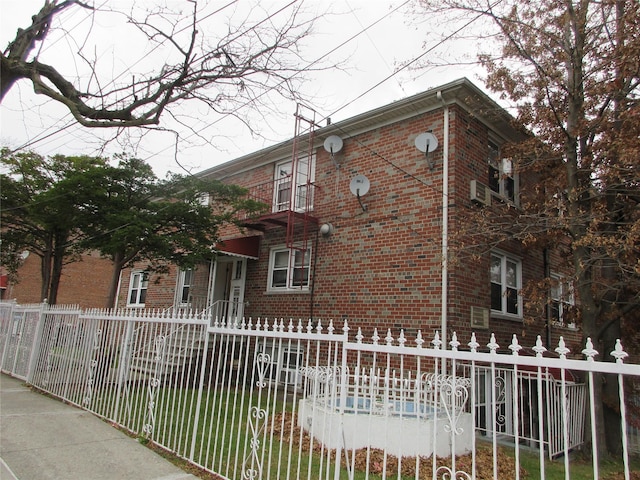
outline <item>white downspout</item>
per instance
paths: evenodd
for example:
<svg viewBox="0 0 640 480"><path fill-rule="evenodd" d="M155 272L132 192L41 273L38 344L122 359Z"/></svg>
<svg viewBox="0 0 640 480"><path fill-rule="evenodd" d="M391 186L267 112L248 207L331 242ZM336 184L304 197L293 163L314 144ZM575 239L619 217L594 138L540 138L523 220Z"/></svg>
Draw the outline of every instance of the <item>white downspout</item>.
<svg viewBox="0 0 640 480"><path fill-rule="evenodd" d="M444 110L443 124L443 165L442 208L442 254L441 303L441 338L443 351L447 349L447 328L448 284L448 208L449 202L448 173L449 167L448 163L449 145L449 109L442 96L442 91L437 91L437 98L442 102ZM443 360L442 368L444 373L446 373L446 366Z"/></svg>

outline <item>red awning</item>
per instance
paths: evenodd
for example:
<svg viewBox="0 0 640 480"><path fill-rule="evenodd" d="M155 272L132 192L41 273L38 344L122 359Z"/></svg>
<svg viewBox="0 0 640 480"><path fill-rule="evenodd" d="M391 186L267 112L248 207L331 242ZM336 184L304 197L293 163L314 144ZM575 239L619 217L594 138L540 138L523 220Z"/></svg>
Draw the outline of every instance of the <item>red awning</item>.
<svg viewBox="0 0 640 480"><path fill-rule="evenodd" d="M8 285L8 275L4 274L6 275L0 275L0 289L6 289Z"/></svg>
<svg viewBox="0 0 640 480"><path fill-rule="evenodd" d="M224 240L216 244L215 250L223 254L258 260L259 254L259 250L260 236L250 236Z"/></svg>

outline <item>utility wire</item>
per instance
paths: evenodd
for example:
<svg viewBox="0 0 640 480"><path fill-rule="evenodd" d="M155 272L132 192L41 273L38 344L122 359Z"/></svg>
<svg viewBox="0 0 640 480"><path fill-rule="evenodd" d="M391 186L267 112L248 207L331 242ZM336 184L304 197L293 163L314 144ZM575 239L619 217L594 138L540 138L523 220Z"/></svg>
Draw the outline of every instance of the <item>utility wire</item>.
<svg viewBox="0 0 640 480"><path fill-rule="evenodd" d="M80 126L71 118L66 124L50 133L42 132L40 136L45 135L41 138L35 138L12 150L12 152L16 152L22 150L38 143L45 139L61 133L71 127L80 130ZM131 72L132 68L140 63L156 50L163 45L157 43L151 50L129 65L127 69L123 71L108 82L105 87L112 85L119 79ZM219 13L228 7L238 2L240 0L233 0L228 3L220 7L203 17L198 19L196 26L207 19ZM108 0L105 0L99 7L94 10L68 30L68 35L78 27L97 11L101 10L104 6L108 4ZM40 50L41 52L45 52L54 46L64 38L64 35L57 39ZM194 26L189 24L174 32L179 34ZM76 11L71 12L74 16Z"/></svg>

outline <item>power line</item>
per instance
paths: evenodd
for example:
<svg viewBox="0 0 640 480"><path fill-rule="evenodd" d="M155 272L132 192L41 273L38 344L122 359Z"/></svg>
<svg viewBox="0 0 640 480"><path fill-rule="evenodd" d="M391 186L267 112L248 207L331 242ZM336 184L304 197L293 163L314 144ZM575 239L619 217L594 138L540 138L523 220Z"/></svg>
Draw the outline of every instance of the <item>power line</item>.
<svg viewBox="0 0 640 480"><path fill-rule="evenodd" d="M81 129L77 122L71 119L63 126L50 133L43 132L39 135L43 138L35 138L14 149L13 152L19 151L39 143L45 139L61 133L71 127L77 130ZM93 11L79 21L70 29L66 31L66 35L60 37L43 47L40 51L45 52L54 46L77 28L91 16L95 14L95 11L100 11L104 6L108 4L108 0L106 0L98 7L93 9ZM153 48L131 64L122 72L110 80L104 87L112 85L118 80L130 72L134 66L139 64L151 53L160 48L161 44L156 44ZM219 13L228 7L238 2L240 0L233 0L201 18L196 22L196 26L201 22ZM181 33L188 29L194 27L191 25L186 25L175 32L176 35ZM77 10L73 10L71 15L75 15ZM68 10L62 12L61 18L65 14Z"/></svg>

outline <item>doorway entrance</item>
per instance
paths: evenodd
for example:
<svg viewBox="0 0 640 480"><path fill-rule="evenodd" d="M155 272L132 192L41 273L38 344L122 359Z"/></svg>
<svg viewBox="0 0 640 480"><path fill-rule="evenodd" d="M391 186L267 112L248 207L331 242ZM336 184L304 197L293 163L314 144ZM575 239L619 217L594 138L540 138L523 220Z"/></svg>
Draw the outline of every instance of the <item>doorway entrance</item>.
<svg viewBox="0 0 640 480"><path fill-rule="evenodd" d="M247 260L246 258L241 258L225 255L219 255L212 266L209 296L211 308L212 316L220 322L236 321L240 322L244 314L244 300Z"/></svg>

